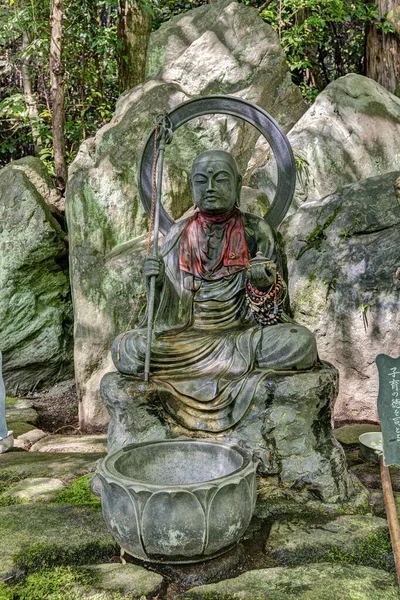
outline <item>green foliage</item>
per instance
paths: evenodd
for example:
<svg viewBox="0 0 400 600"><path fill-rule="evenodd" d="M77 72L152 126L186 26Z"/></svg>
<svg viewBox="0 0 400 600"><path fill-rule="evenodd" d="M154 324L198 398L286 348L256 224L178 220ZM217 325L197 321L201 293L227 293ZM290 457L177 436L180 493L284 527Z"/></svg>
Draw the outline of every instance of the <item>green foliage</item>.
<svg viewBox="0 0 400 600"><path fill-rule="evenodd" d="M338 77L353 72L364 74L365 37L368 24L373 23L384 32L392 31L390 23L378 13L378 8L375 3L362 0L273 0L260 15L277 31L286 54L295 81L300 87L306 100L311 104L322 89L329 83Z"/></svg>
<svg viewBox="0 0 400 600"><path fill-rule="evenodd" d="M86 507L95 510L101 510L101 502L97 497L93 495L90 489L90 481L93 475L85 475L74 480L70 487L60 492L53 501L55 503L67 503L76 506Z"/></svg>
<svg viewBox="0 0 400 600"><path fill-rule="evenodd" d="M0 105L0 165L4 165L9 161L34 152L32 124L39 134L42 142L38 155L47 164L49 172L53 174L53 151L52 144L49 69L49 49L50 43L49 0L16 0L4 2L0 0L0 57L5 65L3 71L6 75L0 75L2 94ZM117 95L117 65L115 55L117 39L116 26L117 0L64 0L63 64L64 70L66 119L65 124L66 149L68 163L73 159L82 141L111 119ZM21 68L23 63L28 65L33 93L39 117L30 117L22 91ZM28 35L28 44L22 44L23 31Z"/></svg>

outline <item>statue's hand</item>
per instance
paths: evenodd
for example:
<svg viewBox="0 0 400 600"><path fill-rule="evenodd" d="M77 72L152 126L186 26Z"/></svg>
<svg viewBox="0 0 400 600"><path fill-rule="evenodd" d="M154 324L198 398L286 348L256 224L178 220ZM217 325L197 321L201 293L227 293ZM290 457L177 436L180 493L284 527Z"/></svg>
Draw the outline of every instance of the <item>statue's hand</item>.
<svg viewBox="0 0 400 600"><path fill-rule="evenodd" d="M144 264L144 272L145 276L149 278L149 277L156 276L158 280L163 279L165 270L164 262L161 257L149 256L146 260Z"/></svg>
<svg viewBox="0 0 400 600"><path fill-rule="evenodd" d="M250 260L250 268L248 272L249 279L254 286L263 291L269 288L274 283L276 276L276 265L271 261L267 261L259 251L255 258Z"/></svg>

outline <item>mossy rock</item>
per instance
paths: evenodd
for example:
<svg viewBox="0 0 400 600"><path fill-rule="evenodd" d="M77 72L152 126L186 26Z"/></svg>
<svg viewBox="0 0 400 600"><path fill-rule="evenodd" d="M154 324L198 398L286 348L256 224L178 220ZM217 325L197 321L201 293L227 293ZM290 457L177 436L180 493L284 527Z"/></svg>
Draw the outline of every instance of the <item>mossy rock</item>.
<svg viewBox="0 0 400 600"><path fill-rule="evenodd" d="M302 567L290 568L281 567L275 568L249 571L233 579L223 580L218 583L194 588L176 598L178 600L299 600L400 600L400 594L394 577L383 571L377 569L362 567L355 568L348 565L317 564Z"/></svg>
<svg viewBox="0 0 400 600"><path fill-rule="evenodd" d="M355 446L359 446L359 436L364 433L371 432L378 432L382 430L380 425L366 423L356 424L348 425L337 428L334 432L335 437L337 441L344 445Z"/></svg>
<svg viewBox="0 0 400 600"><path fill-rule="evenodd" d="M0 479L7 477L14 476L20 479L27 477L51 477L62 478L83 475L89 473L94 472L97 460L104 457L106 454L54 453L9 452L1 456L0 471Z"/></svg>
<svg viewBox="0 0 400 600"><path fill-rule="evenodd" d="M163 583L163 577L156 573L147 570L137 565L131 564L106 563L87 567L87 571L95 576L96 580L93 586L97 589L113 591L118 591L129 594L129 598L138 599L157 596Z"/></svg>
<svg viewBox="0 0 400 600"><path fill-rule="evenodd" d="M23 580L11 581L8 585L0 583L0 600L82 600L89 598L92 600L122 600L127 598L126 594L116 592L102 591L94 588L98 578L95 573L91 573L88 569L76 568L67 566L50 569L45 569L31 574Z"/></svg>
<svg viewBox="0 0 400 600"><path fill-rule="evenodd" d="M33 425L29 423L22 421L11 421L7 420L7 426L9 430L9 431L13 431L14 440L15 439L21 435L33 430L36 429L36 425Z"/></svg>
<svg viewBox="0 0 400 600"><path fill-rule="evenodd" d="M394 564L386 519L364 515L350 515L339 517L332 521L324 523L313 523L301 521L293 522L275 522L272 526L266 547L271 566L283 565L292 566L317 562L342 562L379 568L390 571L394 570Z"/></svg>
<svg viewBox="0 0 400 600"><path fill-rule="evenodd" d="M89 509L61 504L31 504L12 506L0 509L0 528L2 539L2 560L0 566L0 577L5 577L17 569L23 572L30 572L43 568L50 568L54 566L92 563L109 558L118 552L115 542L108 532L101 513Z"/></svg>

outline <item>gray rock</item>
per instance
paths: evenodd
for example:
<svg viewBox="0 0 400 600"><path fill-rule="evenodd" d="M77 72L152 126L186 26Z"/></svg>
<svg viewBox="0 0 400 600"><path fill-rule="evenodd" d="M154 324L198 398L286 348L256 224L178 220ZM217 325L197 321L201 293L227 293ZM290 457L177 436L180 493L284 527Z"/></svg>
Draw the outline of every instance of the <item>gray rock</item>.
<svg viewBox="0 0 400 600"><path fill-rule="evenodd" d="M101 383L101 395L110 415L110 421L108 429L108 452L114 452L127 445L133 443L161 440L168 438L169 426L165 418L155 389L147 384L139 382L133 382L130 377L125 377L117 372L106 374Z"/></svg>
<svg viewBox="0 0 400 600"><path fill-rule="evenodd" d="M315 333L320 357L331 362L338 368L340 376L339 396L335 408L336 421L377 420L376 403L378 392L378 371L375 364L375 357L382 352L395 357L399 354L398 332L400 328L400 280L395 277L399 266L398 248L400 244L400 207L395 196L393 185L399 175L399 171L378 177L370 178L342 188L338 192L319 201L306 203L282 225L288 259L290 297L295 319Z"/></svg>
<svg viewBox="0 0 400 600"><path fill-rule="evenodd" d="M35 564L39 569L41 564L40 555L47 560L47 568L49 557L59 555L63 557L63 563L82 564L91 560L88 554L88 543L90 555L97 549L99 556L105 558L115 553L116 547L109 533L107 532L101 512L66 505L36 503L32 504L11 506L0 509L0 529L2 537L2 559L0 563L0 577L5 578L13 572L18 554L24 557L31 549L35 550Z"/></svg>
<svg viewBox="0 0 400 600"><path fill-rule="evenodd" d="M146 250L146 240L142 237L148 230L148 221L140 204L137 189L137 163L141 148L154 123L155 116L165 107L169 109L195 96L214 93L233 94L255 102L268 111L288 130L306 108L299 91L292 83L283 52L276 34L257 14L256 10L234 1L222 0L188 12L164 25L152 35L150 44L149 74L153 77L120 97L113 120L98 132L96 137L84 143L70 169L66 208L70 237L75 323L75 359L77 383L80 397L80 421L82 426L100 426L107 422L108 416L99 396L99 385L103 375L113 369L109 353L113 338L127 327L137 296L143 293L143 277L141 269ZM188 175L192 160L200 151L214 147L232 151L238 158L246 183L252 171L264 161L265 153L257 142L259 135L256 130L239 125L234 119L221 115L194 121L184 126L175 134L173 143L167 147L163 204L175 220L193 205L189 194Z"/></svg>
<svg viewBox="0 0 400 600"><path fill-rule="evenodd" d="M25 392L38 386L45 386L72 375L72 309L68 271L66 235L52 215L46 202L37 186L25 169L25 162L15 161L0 171L0 254L2 258L0 270L0 344L3 354L3 373L6 389Z"/></svg>
<svg viewBox="0 0 400 600"><path fill-rule="evenodd" d="M66 485L59 479L47 477L45 478L28 478L20 481L7 490L5 496L16 498L24 502L36 502L51 501Z"/></svg>
<svg viewBox="0 0 400 600"><path fill-rule="evenodd" d="M57 453L46 453L10 452L1 457L0 473L12 477L24 478L33 477L52 477L61 478L73 475L77 476L93 472L96 466L96 461L103 457L104 454Z"/></svg>
<svg viewBox="0 0 400 600"><path fill-rule="evenodd" d="M381 570L359 566L355 568L349 565L335 564L317 564L304 567L288 568L282 567L249 571L233 579L223 580L218 583L194 588L176 598L182 600L204 600L208 598L216 600L337 600L399 600L400 596L395 580L393 576Z"/></svg>
<svg viewBox="0 0 400 600"><path fill-rule="evenodd" d="M20 448L26 449L33 445L41 439L49 435L40 429L33 429L26 433L19 435L15 442L15 447Z"/></svg>
<svg viewBox="0 0 400 600"><path fill-rule="evenodd" d="M137 565L129 564L107 563L85 567L95 575L96 580L93 586L96 589L115 591L119 591L128 594L130 598L139 600L144 597L152 597L157 596L163 583L163 577L156 573L147 570Z"/></svg>
<svg viewBox="0 0 400 600"><path fill-rule="evenodd" d="M345 515L327 523L317 523L277 521L273 523L265 548L266 552L280 565L289 565L316 562L324 558L329 561L329 552L335 552L349 555L360 548L360 544L367 541L369 536L384 535L389 541L387 522L384 518L361 515ZM371 560L380 559L371 553ZM375 563L369 566L377 566Z"/></svg>
<svg viewBox="0 0 400 600"><path fill-rule="evenodd" d="M232 431L215 436L208 432L196 432L196 437L222 439L252 450L260 460L260 473L268 475L278 474L282 485L288 489L307 490L312 496L327 502L345 501L355 493L353 483L347 472L344 452L333 436L331 425L331 407L337 394L337 371L330 365L325 365L310 372L294 374L289 376L274 374L265 383L264 393L260 393L243 420ZM108 441L110 449L116 450L127 444L179 436L190 437L194 433L173 422L172 418L163 411L154 391L147 388L147 398L144 384L116 373L106 375L102 383L102 396L110 412L111 418Z"/></svg>
<svg viewBox="0 0 400 600"><path fill-rule="evenodd" d="M367 178L384 174L398 169L400 155L398 143L400 132L400 100L372 79L355 74L349 74L329 84L289 133L288 137L298 161L298 175L294 203L298 207L302 202L315 201L335 192L338 188ZM270 192L274 176L274 170L270 160L255 173L250 185Z"/></svg>
<svg viewBox="0 0 400 600"><path fill-rule="evenodd" d="M67 453L75 452L80 453L98 453L107 452L107 447L106 434L102 435L91 435L71 436L53 435L43 438L38 441L31 447L30 452L36 452Z"/></svg>

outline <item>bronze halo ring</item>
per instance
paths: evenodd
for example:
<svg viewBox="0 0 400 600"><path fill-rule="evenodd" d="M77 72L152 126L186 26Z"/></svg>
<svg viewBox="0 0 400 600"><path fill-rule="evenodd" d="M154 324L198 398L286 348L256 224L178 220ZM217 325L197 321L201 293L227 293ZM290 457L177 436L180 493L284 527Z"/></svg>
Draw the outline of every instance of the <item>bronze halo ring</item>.
<svg viewBox="0 0 400 600"><path fill-rule="evenodd" d="M179 105L166 114L172 125L172 131L176 130L182 125L193 119L204 115L215 114L225 114L239 118L251 124L264 136L271 146L277 165L278 176L276 192L270 208L264 217L273 227L277 228L284 218L290 206L295 188L296 172L294 157L288 138L276 121L265 111L256 105L237 97L222 95L211 95L192 99ZM153 177L152 169L153 161L155 127L147 139L141 154L138 169L138 183L139 193L143 206L149 216L151 209L152 185ZM161 205L159 226L162 233L166 234L175 222Z"/></svg>

